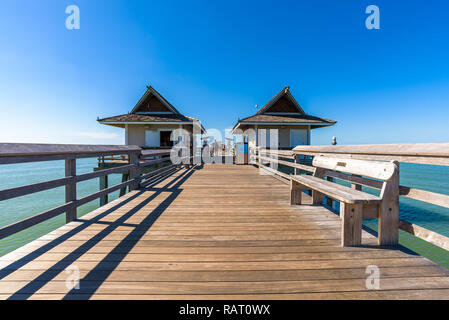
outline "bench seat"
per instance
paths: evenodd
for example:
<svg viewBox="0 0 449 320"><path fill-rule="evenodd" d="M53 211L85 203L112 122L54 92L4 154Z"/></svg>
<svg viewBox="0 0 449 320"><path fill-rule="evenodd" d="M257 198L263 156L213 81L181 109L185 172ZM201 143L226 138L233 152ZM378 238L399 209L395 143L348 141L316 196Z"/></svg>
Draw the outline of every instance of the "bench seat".
<svg viewBox="0 0 449 320"><path fill-rule="evenodd" d="M317 177L305 175L292 175L291 179L299 184L323 194L329 197L338 201L350 204L356 204L379 203L383 200L379 197L373 195L341 185Z"/></svg>

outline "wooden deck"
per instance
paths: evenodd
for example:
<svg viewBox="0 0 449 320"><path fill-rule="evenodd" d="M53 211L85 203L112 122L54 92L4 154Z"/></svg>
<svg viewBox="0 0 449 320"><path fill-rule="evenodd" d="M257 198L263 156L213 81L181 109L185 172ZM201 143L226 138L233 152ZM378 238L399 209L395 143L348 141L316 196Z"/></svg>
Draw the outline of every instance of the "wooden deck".
<svg viewBox="0 0 449 320"><path fill-rule="evenodd" d="M394 250L377 248L375 238L363 231L364 247L340 247L340 218L322 206L289 206L289 187L271 176L260 175L257 169L250 166L226 165L207 165L203 168L179 169L169 178L153 183L143 190L134 191L107 205L72 222L5 256L0 259L0 299L11 299L449 299L449 274L448 270L404 249ZM374 265L380 268L380 290L368 290L366 286L366 267ZM66 281L73 273L77 269L81 278L79 289L68 289Z"/></svg>

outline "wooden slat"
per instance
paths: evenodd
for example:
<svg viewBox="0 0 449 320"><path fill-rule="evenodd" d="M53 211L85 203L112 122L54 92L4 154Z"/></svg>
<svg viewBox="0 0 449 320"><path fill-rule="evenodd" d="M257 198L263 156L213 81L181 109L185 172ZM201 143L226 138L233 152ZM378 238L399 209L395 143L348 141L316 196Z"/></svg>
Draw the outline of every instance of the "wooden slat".
<svg viewBox="0 0 449 320"><path fill-rule="evenodd" d="M47 190L52 189L66 185L73 182L80 182L100 177L114 173L118 173L127 171L135 167L135 165L126 165L124 166L101 170L89 173L78 175L75 177L67 177L43 182L7 189L0 191L0 201L6 200L27 195L30 194Z"/></svg>
<svg viewBox="0 0 449 320"><path fill-rule="evenodd" d="M441 194L433 192L423 190L415 188L405 187L407 186L400 186L399 191L400 195L409 198L421 201L440 206L444 207L449 208L449 195Z"/></svg>
<svg viewBox="0 0 449 320"><path fill-rule="evenodd" d="M292 162L285 161L273 158L255 155L254 157L259 159L271 162L277 163L302 170L309 172L314 172L314 167L296 163Z"/></svg>
<svg viewBox="0 0 449 320"><path fill-rule="evenodd" d="M293 149L294 154L311 155L322 155L358 159L395 161L404 162L440 165L449 165L449 143L418 143L414 144L396 144L362 145L347 145L325 146L298 146Z"/></svg>
<svg viewBox="0 0 449 320"><path fill-rule="evenodd" d="M0 143L0 164L7 164L31 162L42 161L46 161L63 160L71 158L83 158L104 156L122 154L128 154L135 153L140 154L141 148L137 146L111 145L68 145L46 144L32 144L10 143Z"/></svg>
<svg viewBox="0 0 449 320"><path fill-rule="evenodd" d="M65 177L67 178L62 178L48 181L44 182L37 183L24 186L7 189L0 191L0 201L6 200L27 195L30 194L47 190L63 186L73 181L76 178L70 177Z"/></svg>
<svg viewBox="0 0 449 320"><path fill-rule="evenodd" d="M356 175L366 176L371 178L383 180L389 180L395 172L395 164L377 161L370 161L350 159L345 159L333 158L322 156L315 156L313 162L313 166L342 172L350 173Z"/></svg>
<svg viewBox="0 0 449 320"><path fill-rule="evenodd" d="M382 201L379 197L360 191L356 190L331 182L322 179L317 177L301 175L299 176L295 175L290 178L305 186L329 196L334 199L342 202L351 203L376 203Z"/></svg>
<svg viewBox="0 0 449 320"><path fill-rule="evenodd" d="M141 158L144 159L148 157L161 156L166 155L170 155L171 151L170 149L163 149L157 150L157 149L155 150L142 150L141 153Z"/></svg>
<svg viewBox="0 0 449 320"><path fill-rule="evenodd" d="M290 175L286 174L276 170L272 169L272 168L259 163L259 168L260 168L267 171L272 173L278 176L282 177L286 179L290 179Z"/></svg>
<svg viewBox="0 0 449 320"><path fill-rule="evenodd" d="M400 229L409 233L423 240L433 244L439 247L449 251L449 238L440 234L414 224L409 223L405 221L399 220L399 227Z"/></svg>
<svg viewBox="0 0 449 320"><path fill-rule="evenodd" d="M273 150L267 149L259 149L258 151L260 156L261 154L270 155L274 155L278 157L293 159L293 152L290 150L277 150L271 149Z"/></svg>
<svg viewBox="0 0 449 320"><path fill-rule="evenodd" d="M33 216L11 224L0 228L0 239L7 237L21 231L40 223L57 216L69 210L73 210L82 205L99 198L105 195L120 189L129 185L134 182L132 180L127 181L109 188L101 190L100 191L77 200L69 202L65 204Z"/></svg>
<svg viewBox="0 0 449 320"><path fill-rule="evenodd" d="M120 173L125 172L131 170L137 166L134 164L128 164L130 165L125 165L117 167L106 169L99 170L94 172L82 174L76 176L76 182L80 182L104 176L115 173Z"/></svg>
<svg viewBox="0 0 449 320"><path fill-rule="evenodd" d="M163 158L152 160L150 160L143 162L140 163L139 166L144 167L155 164L166 162L172 160L168 157L164 158Z"/></svg>
<svg viewBox="0 0 449 320"><path fill-rule="evenodd" d="M107 152L116 152L117 154L121 152L126 153L130 152L141 151L141 148L137 146L127 145L81 145L59 144L37 144L15 143L0 143L0 157L25 156L59 155L63 154L68 155L75 155L79 153L87 154L85 153L99 154Z"/></svg>
<svg viewBox="0 0 449 320"><path fill-rule="evenodd" d="M383 181L378 181L352 175L341 172L338 172L330 170L326 170L325 172L325 176L331 177L350 182L355 183L369 187L377 189L381 189L383 185Z"/></svg>
<svg viewBox="0 0 449 320"><path fill-rule="evenodd" d="M0 228L0 239L2 239L16 233L26 229L37 224L52 218L65 212L75 207L77 202L73 201L68 203L33 216L14 223Z"/></svg>

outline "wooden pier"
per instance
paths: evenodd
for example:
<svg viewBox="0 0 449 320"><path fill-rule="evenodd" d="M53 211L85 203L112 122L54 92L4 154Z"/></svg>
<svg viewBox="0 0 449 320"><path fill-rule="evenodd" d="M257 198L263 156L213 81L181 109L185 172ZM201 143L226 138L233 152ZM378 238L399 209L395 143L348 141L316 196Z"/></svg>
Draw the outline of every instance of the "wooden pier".
<svg viewBox="0 0 449 320"><path fill-rule="evenodd" d="M148 181L146 185L131 192L0 258L0 298L5 299L449 299L449 271L400 246L393 248L378 247L376 237L366 231L362 233L363 245L358 247L344 247L340 246L341 224L339 216L322 206L301 205L291 206L288 185L270 175L261 175L258 168L251 166L205 164L186 168L175 167L164 175ZM373 288L369 283L370 270L378 268L380 275L379 288ZM70 280L79 273L79 288L72 288Z"/></svg>

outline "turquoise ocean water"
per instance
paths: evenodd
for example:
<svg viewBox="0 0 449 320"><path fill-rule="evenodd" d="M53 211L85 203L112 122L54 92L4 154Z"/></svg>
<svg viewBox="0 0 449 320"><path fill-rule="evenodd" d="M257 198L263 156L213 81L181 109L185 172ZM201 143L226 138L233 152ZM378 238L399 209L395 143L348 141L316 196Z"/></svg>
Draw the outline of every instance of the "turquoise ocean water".
<svg viewBox="0 0 449 320"><path fill-rule="evenodd" d="M0 226L4 226L60 205L64 203L64 186L26 196L0 202ZM0 190L64 177L64 161L53 161L51 162L31 163L8 165L0 165ZM449 237L449 209L401 197L400 206L400 218ZM449 167L411 164L401 164L401 184L407 186L445 194L449 194ZM5 254L65 224L65 214L59 216L9 237L0 241L0 256ZM400 243L435 262L449 268L449 252L400 231ZM91 194L99 190L99 179L91 179L77 184L78 198ZM79 159L77 163L77 174L91 172L97 163L97 159ZM99 207L99 200L95 200L78 208L78 218ZM121 183L121 175L115 174L110 176L109 181L110 186ZM370 228L377 230L377 224L375 220L365 220L364 224ZM110 200L116 199L119 194L119 190L109 195ZM365 191L376 193L376 191L364 187Z"/></svg>
<svg viewBox="0 0 449 320"><path fill-rule="evenodd" d="M39 213L56 207L65 203L65 191L64 187L61 187L44 191L21 197L2 201L0 201L0 226L4 226ZM64 177L64 161L52 161L50 162L29 163L6 165L0 165L0 190ZM65 225L65 213L9 237L0 241L0 256L1 256L61 226ZM77 196L80 198L99 191L99 178L84 181L77 184ZM92 172L94 167L97 166L97 159L91 158L77 160L77 174ZM99 207L99 198L78 208L78 218L89 212ZM109 187L121 182L121 175L117 174L113 174L109 176ZM119 195L119 191L109 194L109 201L116 199Z"/></svg>

